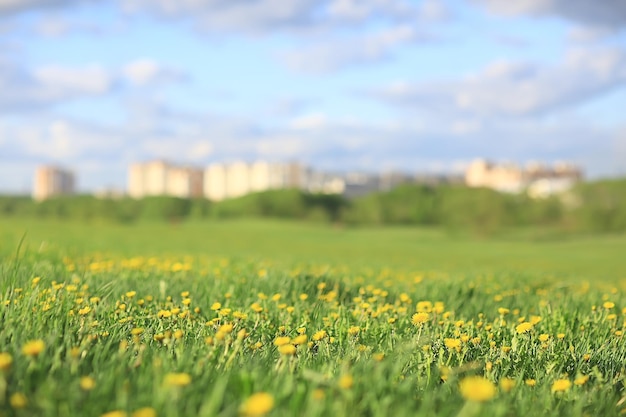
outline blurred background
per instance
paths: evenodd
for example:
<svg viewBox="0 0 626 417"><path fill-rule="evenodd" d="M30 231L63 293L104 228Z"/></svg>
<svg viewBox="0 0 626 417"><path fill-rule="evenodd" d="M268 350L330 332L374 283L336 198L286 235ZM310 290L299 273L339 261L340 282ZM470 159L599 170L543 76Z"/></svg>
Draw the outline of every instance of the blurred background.
<svg viewBox="0 0 626 417"><path fill-rule="evenodd" d="M0 0L0 211L3 216L35 216L105 218L127 222L142 218L175 219L265 216L294 218L342 224L396 224L443 225L452 229L467 227L482 234L520 225L571 231L626 231L626 118L626 2L619 0L414 0L110 0Z"/></svg>

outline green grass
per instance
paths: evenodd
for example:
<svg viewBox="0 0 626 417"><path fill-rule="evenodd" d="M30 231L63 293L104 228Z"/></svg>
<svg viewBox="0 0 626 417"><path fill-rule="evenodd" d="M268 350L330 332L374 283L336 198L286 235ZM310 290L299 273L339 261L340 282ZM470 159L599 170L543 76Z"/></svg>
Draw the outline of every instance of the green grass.
<svg viewBox="0 0 626 417"><path fill-rule="evenodd" d="M244 404L254 393L267 392L275 402L267 416L528 416L619 416L626 410L626 346L624 339L626 312L626 235L592 236L566 240L534 240L522 234L487 240L423 229L341 229L293 223L252 221L211 223L115 225L43 222L0 223L0 416L71 416L130 415L143 408L144 415L175 416L237 416L245 414ZM493 397L482 404L465 399L459 384L471 376L481 376L494 388ZM295 355L281 354L274 341L285 336L295 345L299 334L306 335L307 341L297 345ZM33 357L21 350L31 340L43 341L43 350ZM553 392L554 382L567 379L572 386L563 392ZM92 390L80 386L84 377L95 384Z"/></svg>

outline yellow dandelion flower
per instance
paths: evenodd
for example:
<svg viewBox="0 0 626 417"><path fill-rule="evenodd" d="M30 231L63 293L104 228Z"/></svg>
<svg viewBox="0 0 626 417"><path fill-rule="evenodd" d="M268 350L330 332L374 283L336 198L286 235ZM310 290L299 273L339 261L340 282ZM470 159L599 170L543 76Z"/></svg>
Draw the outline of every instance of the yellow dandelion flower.
<svg viewBox="0 0 626 417"><path fill-rule="evenodd" d="M312 391L312 398L315 400L323 400L325 397L325 393L323 389L316 389Z"/></svg>
<svg viewBox="0 0 626 417"><path fill-rule="evenodd" d="M231 324L225 324L221 326L220 327L218 330L219 333L227 334L232 332L233 328L233 325Z"/></svg>
<svg viewBox="0 0 626 417"><path fill-rule="evenodd" d="M217 302L216 302L211 305L210 309L214 311L220 310L222 306L221 303Z"/></svg>
<svg viewBox="0 0 626 417"><path fill-rule="evenodd" d="M136 291L128 291L130 292L126 292L125 295L127 298L131 298L135 297L136 293Z"/></svg>
<svg viewBox="0 0 626 417"><path fill-rule="evenodd" d="M142 328L133 328L131 331L131 335L136 336L141 335L144 331L144 329Z"/></svg>
<svg viewBox="0 0 626 417"><path fill-rule="evenodd" d="M548 341L550 337L550 335L545 333L540 335L539 335L538 339L540 340L538 341L544 342Z"/></svg>
<svg viewBox="0 0 626 417"><path fill-rule="evenodd" d="M273 409L274 405L274 399L272 395L268 393L264 392L260 392L254 394L247 399L242 405L240 409L241 413L245 416L252 417L258 417L262 416L266 414Z"/></svg>
<svg viewBox="0 0 626 417"><path fill-rule="evenodd" d="M177 329L173 334L174 338L179 339L181 339L184 335L184 334L183 330Z"/></svg>
<svg viewBox="0 0 626 417"><path fill-rule="evenodd" d="M553 393L558 392L564 392L568 390L571 386L571 382L567 379L557 379L552 385L551 390Z"/></svg>
<svg viewBox="0 0 626 417"><path fill-rule="evenodd" d="M352 388L354 381L352 376L350 375L344 375L339 378L338 382L338 386L343 389L348 389Z"/></svg>
<svg viewBox="0 0 626 417"><path fill-rule="evenodd" d="M321 330L319 331L314 333L312 337L312 340L315 341L319 341L327 337L327 333L325 330Z"/></svg>
<svg viewBox="0 0 626 417"><path fill-rule="evenodd" d="M558 333L557 336L558 339L563 339L565 338L565 334L563 333Z"/></svg>
<svg viewBox="0 0 626 417"><path fill-rule="evenodd" d="M304 293L303 293L299 295L299 299L302 301L303 301L307 300L308 296L308 294Z"/></svg>
<svg viewBox="0 0 626 417"><path fill-rule="evenodd" d="M372 355L372 357L375 361L380 362L384 359L385 355L384 353L376 353Z"/></svg>
<svg viewBox="0 0 626 417"><path fill-rule="evenodd" d="M507 308L501 307L499 308L498 309L498 313L501 315L506 315L511 311Z"/></svg>
<svg viewBox="0 0 626 417"><path fill-rule="evenodd" d="M278 351L283 355L287 355L286 356L295 354L297 350L295 346L291 344L286 344L278 347Z"/></svg>
<svg viewBox="0 0 626 417"><path fill-rule="evenodd" d="M459 339L449 338L445 338L444 341L445 346L449 349L451 349L460 350L461 346L461 340Z"/></svg>
<svg viewBox="0 0 626 417"><path fill-rule="evenodd" d="M516 384L514 379L508 378L502 378L499 383L500 387L504 392L508 392L512 390L515 386Z"/></svg>
<svg viewBox="0 0 626 417"><path fill-rule="evenodd" d="M415 325L420 325L428 321L429 319L429 314L426 312L420 312L413 314L411 318L411 322Z"/></svg>
<svg viewBox="0 0 626 417"><path fill-rule="evenodd" d="M533 328L533 324L529 322L524 322L516 326L516 332L519 334L527 333L528 332Z"/></svg>
<svg viewBox="0 0 626 417"><path fill-rule="evenodd" d="M534 387L536 384L536 380L534 379L526 379L525 381L525 385L532 387Z"/></svg>
<svg viewBox="0 0 626 417"><path fill-rule="evenodd" d="M83 376L85 377L81 377L79 384L82 390L89 391L95 388L96 382L94 378L87 376Z"/></svg>
<svg viewBox="0 0 626 417"><path fill-rule="evenodd" d="M348 334L353 336L358 334L360 331L361 330L360 327L356 326L351 326L348 330Z"/></svg>
<svg viewBox="0 0 626 417"><path fill-rule="evenodd" d="M45 350L45 343L41 339L37 340L27 341L22 348L22 353L27 356L36 357L40 354Z"/></svg>
<svg viewBox="0 0 626 417"><path fill-rule="evenodd" d="M134 411L131 415L131 417L157 417L157 413L155 409L151 407L144 407Z"/></svg>
<svg viewBox="0 0 626 417"><path fill-rule="evenodd" d="M603 307L606 309L611 309L615 307L615 304L613 302L609 301L605 301L603 304Z"/></svg>
<svg viewBox="0 0 626 417"><path fill-rule="evenodd" d="M273 344L279 347L287 344L291 341L290 337L286 336L275 337Z"/></svg>
<svg viewBox="0 0 626 417"><path fill-rule="evenodd" d="M4 352L0 353L0 371L8 371L11 367L13 360L12 356L8 353Z"/></svg>
<svg viewBox="0 0 626 417"><path fill-rule="evenodd" d="M306 334L302 334L300 335L295 337L292 342L295 345L302 345L306 344L308 340L308 336Z"/></svg>
<svg viewBox="0 0 626 417"><path fill-rule="evenodd" d="M12 408L17 409L25 408L27 406L28 402L28 401L25 395L21 393L15 393L10 396L9 401L10 404Z"/></svg>
<svg viewBox="0 0 626 417"><path fill-rule="evenodd" d="M191 376L186 373L169 373L165 376L164 383L166 386L175 387L182 387L191 384Z"/></svg>
<svg viewBox="0 0 626 417"><path fill-rule="evenodd" d="M467 401L482 402L490 400L496 395L496 388L494 384L485 378L478 376L465 377L460 383L459 386L461 394Z"/></svg>
<svg viewBox="0 0 626 417"><path fill-rule="evenodd" d="M115 410L108 412L101 415L100 417L127 417L127 413L124 411L118 410Z"/></svg>
<svg viewBox="0 0 626 417"><path fill-rule="evenodd" d="M580 375L582 376L578 376L574 381L574 384L578 386L584 385L589 379L589 376L587 375Z"/></svg>
<svg viewBox="0 0 626 417"><path fill-rule="evenodd" d="M90 306L86 306L80 309L79 308L78 314L82 316L89 314L91 311L92 310Z"/></svg>

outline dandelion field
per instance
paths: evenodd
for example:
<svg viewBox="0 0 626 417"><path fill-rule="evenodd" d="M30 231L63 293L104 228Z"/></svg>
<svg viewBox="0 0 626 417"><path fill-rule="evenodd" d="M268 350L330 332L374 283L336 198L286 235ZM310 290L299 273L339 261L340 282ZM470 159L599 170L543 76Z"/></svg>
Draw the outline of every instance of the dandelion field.
<svg viewBox="0 0 626 417"><path fill-rule="evenodd" d="M626 236L582 237L569 241L534 242L529 240L487 241L446 237L432 231L379 229L370 231L326 230L269 223L115 227L42 223L22 237L26 225L0 223L0 414L4 416L406 416L576 416L581 415L617 416L626 414L626 240Z"/></svg>

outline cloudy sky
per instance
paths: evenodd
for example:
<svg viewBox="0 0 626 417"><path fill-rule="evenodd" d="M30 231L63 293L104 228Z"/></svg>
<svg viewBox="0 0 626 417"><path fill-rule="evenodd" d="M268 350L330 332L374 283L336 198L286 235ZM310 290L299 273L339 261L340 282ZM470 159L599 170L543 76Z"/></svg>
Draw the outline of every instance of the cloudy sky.
<svg viewBox="0 0 626 417"><path fill-rule="evenodd" d="M626 175L626 0L99 0L0 0L0 192L27 192L31 187L34 168L41 163L61 164L76 171L81 190L125 186L128 163L158 158L201 166L217 161L295 160L326 170L441 172L459 169L476 157L513 161L571 161L582 165L589 177Z"/></svg>

